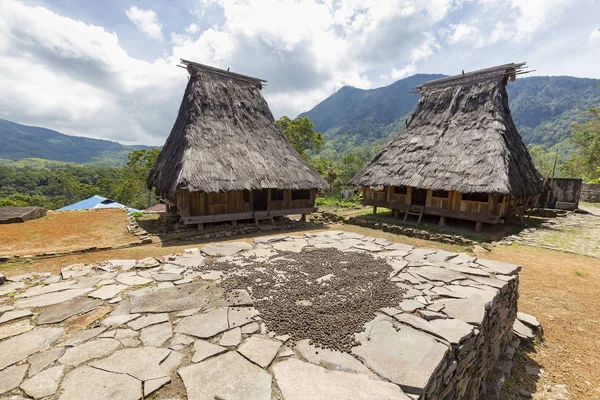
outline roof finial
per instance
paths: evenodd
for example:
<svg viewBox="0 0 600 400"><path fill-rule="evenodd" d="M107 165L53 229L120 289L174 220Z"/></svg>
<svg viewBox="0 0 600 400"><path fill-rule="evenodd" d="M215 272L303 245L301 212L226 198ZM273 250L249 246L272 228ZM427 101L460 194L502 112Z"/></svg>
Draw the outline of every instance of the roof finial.
<svg viewBox="0 0 600 400"><path fill-rule="evenodd" d="M463 76L465 73L463 68L462 73Z"/></svg>
<svg viewBox="0 0 600 400"><path fill-rule="evenodd" d="M228 73L230 71L230 67L228 67L227 69ZM464 72L463 71L463 73L464 73Z"/></svg>

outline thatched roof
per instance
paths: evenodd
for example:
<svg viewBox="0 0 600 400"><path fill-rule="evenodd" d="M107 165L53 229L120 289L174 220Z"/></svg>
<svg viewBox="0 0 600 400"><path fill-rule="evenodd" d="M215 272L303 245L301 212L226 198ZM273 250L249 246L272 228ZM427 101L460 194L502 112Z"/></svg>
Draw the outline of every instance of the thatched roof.
<svg viewBox="0 0 600 400"><path fill-rule="evenodd" d="M382 185L399 186L403 185L434 190L458 191L464 193L484 193L521 196L539 194L542 190L542 180L513 122L509 108L506 86L508 80L523 72L524 63L505 65L423 83L415 89L421 93L421 97L411 118L396 136L361 170L351 180L352 184L362 186L375 186Z"/></svg>
<svg viewBox="0 0 600 400"><path fill-rule="evenodd" d="M328 185L304 160L285 137L277 125L261 92L264 80L222 70L187 61L181 60L187 68L190 76L175 124L148 178L148 187L156 187L157 194L164 196L185 188L190 191L216 192L273 188L284 189L327 189Z"/></svg>

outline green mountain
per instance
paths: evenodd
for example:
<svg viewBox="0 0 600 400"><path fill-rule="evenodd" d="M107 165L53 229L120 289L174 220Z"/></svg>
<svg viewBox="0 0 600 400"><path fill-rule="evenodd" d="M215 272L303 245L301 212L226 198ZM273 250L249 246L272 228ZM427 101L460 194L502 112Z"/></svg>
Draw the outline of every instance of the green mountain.
<svg viewBox="0 0 600 400"><path fill-rule="evenodd" d="M326 143L324 152L344 152L356 146L369 146L383 144L391 135L399 130L411 114L419 98L412 90L422 82L445 77L439 74L418 74L398 81L388 86L369 90L364 90L351 87L344 87L306 113L300 114L310 118L315 125L315 130L322 132ZM531 146L539 144L547 149L569 139L573 123L585 121L586 111L590 106L600 106L600 80L562 76L557 77L536 77L520 78L508 84L509 102L514 121L526 144Z"/></svg>
<svg viewBox="0 0 600 400"><path fill-rule="evenodd" d="M56 131L44 128L23 125L0 119L0 163L5 164L13 160L27 159L31 158L103 166L121 166L127 161L127 154L133 150L146 149L151 147L142 145L129 146L114 142L75 136L66 135ZM40 160L32 162L38 164Z"/></svg>

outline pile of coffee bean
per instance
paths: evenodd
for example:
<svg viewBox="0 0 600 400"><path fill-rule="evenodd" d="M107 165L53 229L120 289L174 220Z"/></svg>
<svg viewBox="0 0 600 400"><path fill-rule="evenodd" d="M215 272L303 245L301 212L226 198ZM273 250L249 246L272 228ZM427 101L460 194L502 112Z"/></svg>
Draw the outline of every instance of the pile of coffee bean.
<svg viewBox="0 0 600 400"><path fill-rule="evenodd" d="M333 249L306 249L299 253L283 252L267 262L256 262L242 267L231 263L209 263L202 266L202 270L220 270L225 272L225 278L220 285L226 289L248 289L255 301L255 305L269 330L281 335L287 334L296 340L309 338L315 346L348 352L356 343L354 335L364 330L364 324L373 319L376 311L383 307L395 307L402 299L403 290L388 279L392 268L384 259L374 257L368 253L354 252L343 252Z"/></svg>

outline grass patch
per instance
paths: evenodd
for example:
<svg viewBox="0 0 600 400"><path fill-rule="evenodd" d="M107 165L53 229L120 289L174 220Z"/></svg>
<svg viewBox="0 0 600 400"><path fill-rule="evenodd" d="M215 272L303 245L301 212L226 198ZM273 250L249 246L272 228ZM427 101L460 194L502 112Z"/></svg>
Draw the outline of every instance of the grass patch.
<svg viewBox="0 0 600 400"><path fill-rule="evenodd" d="M584 271L578 270L576 270L574 271L575 275L576 275L580 277L586 277L588 274Z"/></svg>

